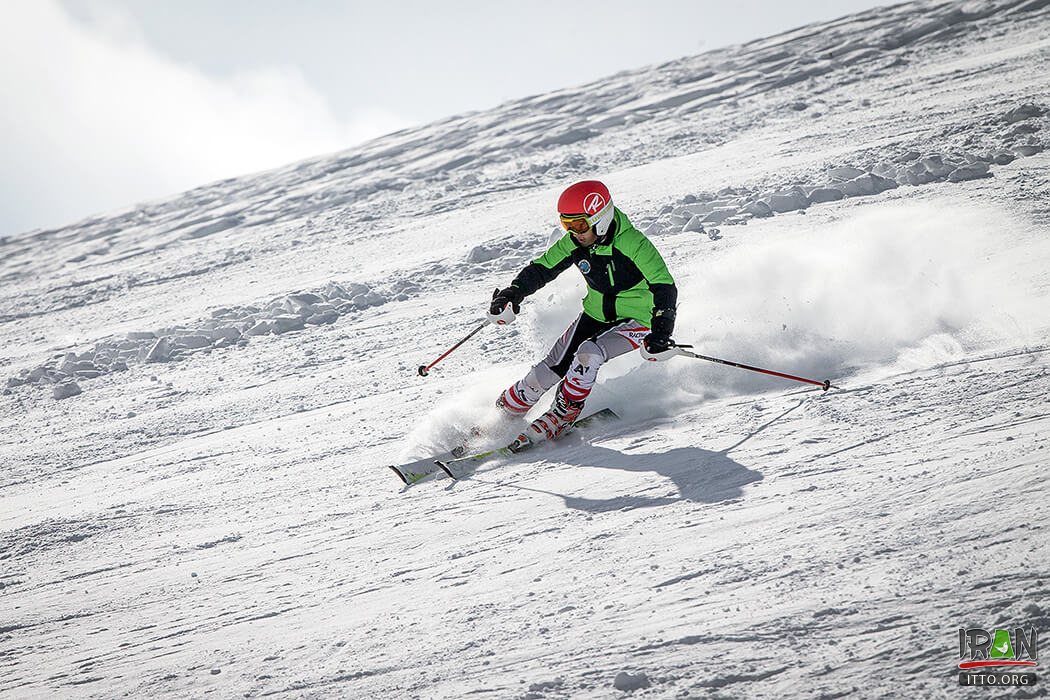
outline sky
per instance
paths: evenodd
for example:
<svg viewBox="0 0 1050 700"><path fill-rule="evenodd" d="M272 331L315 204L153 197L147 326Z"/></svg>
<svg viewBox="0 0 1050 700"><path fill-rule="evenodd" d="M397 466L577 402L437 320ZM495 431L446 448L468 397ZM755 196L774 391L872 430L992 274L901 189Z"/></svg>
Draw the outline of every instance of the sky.
<svg viewBox="0 0 1050 700"><path fill-rule="evenodd" d="M179 0L0 0L0 235L68 224L92 215L175 194L212 181L276 167L308 157L338 151L383 134L460 113L494 107L504 101L585 83L605 76L743 42L880 5L892 4L894 0L704 0L577 0L571 3L540 0L510 4L464 0L451 3L397 0L374 3L327 0Z"/></svg>

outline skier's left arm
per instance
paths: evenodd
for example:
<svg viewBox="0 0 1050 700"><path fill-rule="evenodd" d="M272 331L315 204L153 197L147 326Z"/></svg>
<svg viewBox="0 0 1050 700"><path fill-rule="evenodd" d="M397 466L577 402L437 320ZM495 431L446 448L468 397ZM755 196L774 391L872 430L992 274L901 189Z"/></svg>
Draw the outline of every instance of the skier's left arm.
<svg viewBox="0 0 1050 700"><path fill-rule="evenodd" d="M653 295L654 301L650 335L646 339L646 345L650 352L660 352L670 347L675 322L678 291L673 278L659 252L649 239L640 234L629 240L629 249L624 251L629 255L645 278Z"/></svg>

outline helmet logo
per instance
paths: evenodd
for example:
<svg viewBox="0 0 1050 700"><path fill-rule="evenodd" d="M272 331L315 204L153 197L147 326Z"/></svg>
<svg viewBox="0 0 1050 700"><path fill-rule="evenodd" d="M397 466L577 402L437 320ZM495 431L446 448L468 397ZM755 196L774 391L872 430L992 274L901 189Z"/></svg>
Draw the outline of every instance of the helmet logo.
<svg viewBox="0 0 1050 700"><path fill-rule="evenodd" d="M584 211L588 214L594 214L598 212L606 206L605 198L600 193L589 193L584 200Z"/></svg>

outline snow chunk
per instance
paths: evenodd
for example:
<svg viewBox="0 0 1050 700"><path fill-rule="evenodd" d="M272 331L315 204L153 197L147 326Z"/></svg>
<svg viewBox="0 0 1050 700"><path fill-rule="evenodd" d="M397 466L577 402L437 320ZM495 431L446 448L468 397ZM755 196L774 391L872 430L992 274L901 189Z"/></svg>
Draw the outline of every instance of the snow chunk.
<svg viewBox="0 0 1050 700"><path fill-rule="evenodd" d="M643 228L643 233L650 237L655 237L667 233L667 227L662 223L658 221L654 221Z"/></svg>
<svg viewBox="0 0 1050 700"><path fill-rule="evenodd" d="M932 176L938 179L944 179L957 165L950 162L946 163L944 158L939 154L932 154L921 159L921 163Z"/></svg>
<svg viewBox="0 0 1050 700"><path fill-rule="evenodd" d="M704 224L720 224L730 217L738 213L738 209L731 207L717 208L705 215L701 221Z"/></svg>
<svg viewBox="0 0 1050 700"><path fill-rule="evenodd" d="M82 394L82 391L78 384L74 381L66 381L55 386L52 391L52 395L54 399L59 400Z"/></svg>
<svg viewBox="0 0 1050 700"><path fill-rule="evenodd" d="M323 325L333 323L339 318L339 312L332 310L327 310L310 316L304 321L308 325Z"/></svg>
<svg viewBox="0 0 1050 700"><path fill-rule="evenodd" d="M671 211L669 218L670 226L685 226L695 216L689 212L685 211Z"/></svg>
<svg viewBox="0 0 1050 700"><path fill-rule="evenodd" d="M1026 103L1007 111L1003 118L1007 124L1011 124L1037 117L1043 116L1046 112L1042 107L1030 103Z"/></svg>
<svg viewBox="0 0 1050 700"><path fill-rule="evenodd" d="M777 213L783 213L803 209L807 207L810 203L809 199L800 188L794 187L789 190L771 195L768 199L768 203L771 210Z"/></svg>
<svg viewBox="0 0 1050 700"><path fill-rule="evenodd" d="M922 162L917 162L906 169L903 176L908 185L916 186L937 181L937 177L930 173Z"/></svg>
<svg viewBox="0 0 1050 700"><path fill-rule="evenodd" d="M212 319L219 319L228 317L237 313L234 310L226 307L220 307L220 308L213 310L210 315Z"/></svg>
<svg viewBox="0 0 1050 700"><path fill-rule="evenodd" d="M171 341L168 336L163 336L158 339L149 350L144 358L146 363L157 362L167 362L170 358L172 347Z"/></svg>
<svg viewBox="0 0 1050 700"><path fill-rule="evenodd" d="M325 299L330 301L333 299L349 299L350 297L348 290L337 282L330 281L325 284L321 291L321 294Z"/></svg>
<svg viewBox="0 0 1050 700"><path fill-rule="evenodd" d="M750 214L756 218L763 218L773 216L773 211L769 204L761 200L753 200L743 207L743 212Z"/></svg>
<svg viewBox="0 0 1050 700"><path fill-rule="evenodd" d="M271 319L259 319L256 323L245 332L246 335L253 336L269 334L275 331L276 325Z"/></svg>
<svg viewBox="0 0 1050 700"><path fill-rule="evenodd" d="M235 327L229 326L218 326L210 330L209 333L213 341L217 341L225 339L232 342L238 339L241 335L241 331Z"/></svg>
<svg viewBox="0 0 1050 700"><path fill-rule="evenodd" d="M387 300L381 295L371 291L357 295L351 300L355 308L359 310L384 304Z"/></svg>
<svg viewBox="0 0 1050 700"><path fill-rule="evenodd" d="M838 186L844 195L852 197L874 195L898 186L896 182L870 173L868 173L848 181Z"/></svg>
<svg viewBox="0 0 1050 700"><path fill-rule="evenodd" d="M303 318L297 315L289 315L280 315L274 318L272 322L274 325L274 332L279 334L295 330L301 330L305 323Z"/></svg>
<svg viewBox="0 0 1050 700"><path fill-rule="evenodd" d="M984 162L978 161L957 168L949 174L948 179L951 182L959 182L984 178L991 177L988 164Z"/></svg>
<svg viewBox="0 0 1050 700"><path fill-rule="evenodd" d="M843 199L844 195L841 190L829 187L818 187L810 192L809 196L812 203L824 203Z"/></svg>
<svg viewBox="0 0 1050 700"><path fill-rule="evenodd" d="M553 690L559 688L565 683L562 677L557 677L552 680L533 683L529 685L529 692L534 693L542 693L549 690Z"/></svg>
<svg viewBox="0 0 1050 700"><path fill-rule="evenodd" d="M614 677L613 684L614 688L621 691L627 692L650 687L650 682L646 674L642 672L633 675L625 671L621 671Z"/></svg>
<svg viewBox="0 0 1050 700"><path fill-rule="evenodd" d="M871 169L871 172L881 177L893 180L896 180L899 171L897 167L889 163L884 162L880 162Z"/></svg>
<svg viewBox="0 0 1050 700"><path fill-rule="evenodd" d="M484 263L498 258L502 256L503 250L496 246L491 246L479 245L471 249L467 256L467 262L474 263Z"/></svg>
<svg viewBox="0 0 1050 700"><path fill-rule="evenodd" d="M312 293L302 292L286 295L284 305L287 310L292 313L308 314L313 313L313 305L326 301L322 297Z"/></svg>
<svg viewBox="0 0 1050 700"><path fill-rule="evenodd" d="M849 166L842 166L833 168L828 171L828 175L832 180L843 181L848 181L862 176L866 173L863 170Z"/></svg>
<svg viewBox="0 0 1050 700"><path fill-rule="evenodd" d="M700 232L704 230L704 226L701 218L699 215L695 215L689 219L682 229L683 232Z"/></svg>
<svg viewBox="0 0 1050 700"><path fill-rule="evenodd" d="M201 334L194 334L192 335L186 335L177 337L173 344L174 348L187 349L198 349L210 346L212 342L212 337Z"/></svg>

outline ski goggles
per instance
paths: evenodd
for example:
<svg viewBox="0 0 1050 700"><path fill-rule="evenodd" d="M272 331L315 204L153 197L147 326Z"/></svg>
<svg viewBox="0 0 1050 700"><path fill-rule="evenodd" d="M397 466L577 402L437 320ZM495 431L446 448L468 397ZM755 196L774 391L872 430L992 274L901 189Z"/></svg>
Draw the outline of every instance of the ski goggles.
<svg viewBox="0 0 1050 700"><path fill-rule="evenodd" d="M581 234L586 232L591 228L591 224L586 214L574 215L566 215L562 214L560 217L561 226L567 231Z"/></svg>

